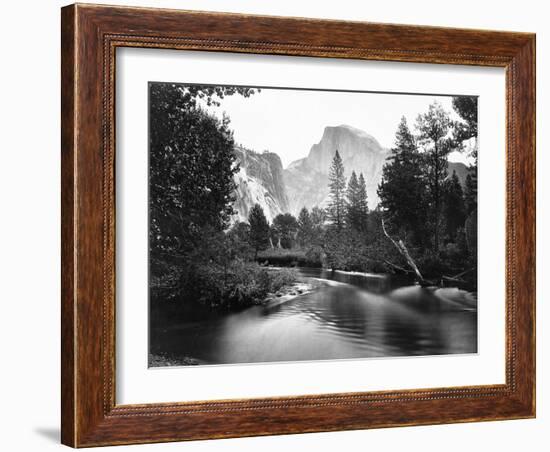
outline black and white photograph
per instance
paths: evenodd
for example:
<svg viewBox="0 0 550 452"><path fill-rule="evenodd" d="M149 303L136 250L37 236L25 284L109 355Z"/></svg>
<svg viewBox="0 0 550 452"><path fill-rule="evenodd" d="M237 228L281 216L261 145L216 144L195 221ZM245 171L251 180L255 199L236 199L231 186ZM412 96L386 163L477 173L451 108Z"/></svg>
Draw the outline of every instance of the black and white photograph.
<svg viewBox="0 0 550 452"><path fill-rule="evenodd" d="M3 3L2 46L2 223L2 406L5 420L0 449L9 452L45 452L104 447L123 452L246 452L339 451L473 452L477 450L547 452L550 427L550 335L544 323L550 319L550 257L550 176L550 133L550 32L547 3L464 0L443 6L439 0L412 2L194 0L32 1Z"/></svg>
<svg viewBox="0 0 550 452"><path fill-rule="evenodd" d="M148 137L149 368L348 359L389 358L478 353L477 246L477 197L478 125L478 97L459 94L398 93L310 89L286 87L242 86L149 81L148 88L149 130Z"/></svg>

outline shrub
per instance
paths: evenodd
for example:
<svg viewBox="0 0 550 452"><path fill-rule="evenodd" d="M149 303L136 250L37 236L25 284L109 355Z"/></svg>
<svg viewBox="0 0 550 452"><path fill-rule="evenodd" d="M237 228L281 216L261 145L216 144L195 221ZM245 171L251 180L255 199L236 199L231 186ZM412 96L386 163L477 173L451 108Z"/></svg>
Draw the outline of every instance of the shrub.
<svg viewBox="0 0 550 452"><path fill-rule="evenodd" d="M309 250L305 251L300 249L284 249L272 249L263 251L258 254L258 261L271 265L283 267L293 267L297 266L304 267L321 267L321 257L320 252L313 251L311 254ZM320 247L317 248L321 251Z"/></svg>
<svg viewBox="0 0 550 452"><path fill-rule="evenodd" d="M263 267L256 263L236 259L224 267L219 265L204 265L192 280L192 291L196 299L202 304L214 308L239 308L261 303L266 297L269 292L276 292L286 285L292 284L296 279L295 271L288 269L274 270Z"/></svg>
<svg viewBox="0 0 550 452"><path fill-rule="evenodd" d="M313 246L309 247L305 254L306 261L311 265L308 266L315 267L321 267L323 258L323 250L321 246Z"/></svg>
<svg viewBox="0 0 550 452"><path fill-rule="evenodd" d="M276 292L285 286L292 284L296 281L297 277L296 270L288 268L282 268L284 269L271 270L268 272L270 277L269 286L269 292Z"/></svg>

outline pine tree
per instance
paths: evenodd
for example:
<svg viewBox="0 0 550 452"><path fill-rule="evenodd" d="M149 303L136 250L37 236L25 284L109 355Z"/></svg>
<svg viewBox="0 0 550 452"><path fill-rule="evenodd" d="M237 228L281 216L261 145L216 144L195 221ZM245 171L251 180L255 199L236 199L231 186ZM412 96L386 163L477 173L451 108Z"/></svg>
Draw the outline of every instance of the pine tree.
<svg viewBox="0 0 550 452"><path fill-rule="evenodd" d="M318 206L314 206L311 211L310 216L313 228L319 227L320 229L324 224L326 220L326 211Z"/></svg>
<svg viewBox="0 0 550 452"><path fill-rule="evenodd" d="M477 209L477 192L476 179L469 173L466 178L465 185L465 191L464 195L465 199L465 206L467 215L471 214L475 210Z"/></svg>
<svg viewBox="0 0 550 452"><path fill-rule="evenodd" d="M269 236L270 228L262 208L259 204L255 204L250 211L248 218L248 222L250 226L250 231L249 236L251 245L254 249L254 259L257 259L258 251L266 249L269 245Z"/></svg>
<svg viewBox="0 0 550 452"><path fill-rule="evenodd" d="M302 248L306 247L311 242L312 234L312 223L310 214L307 208L303 207L300 212L298 218L298 227L297 238L299 243Z"/></svg>
<svg viewBox="0 0 550 452"><path fill-rule="evenodd" d="M474 171L473 174L468 174L466 178L464 199L465 203L466 217L464 228L468 250L475 263L477 252L477 170L476 172L477 167L473 166Z"/></svg>
<svg viewBox="0 0 550 452"><path fill-rule="evenodd" d="M380 198L380 206L384 212L384 218L393 229L406 231L411 234L416 245L423 245L426 240L426 227L427 195L424 174L424 164L422 156L417 148L415 140L407 124L406 117L402 117L396 132L395 144L384 166L382 177L378 190L378 194Z"/></svg>
<svg viewBox="0 0 550 452"><path fill-rule="evenodd" d="M462 121L456 121L453 136L459 146L462 147L464 141L474 139L474 144L470 154L474 161L470 168L470 173L467 177L465 191L465 199L467 214L469 215L477 209L477 172L478 150L478 98L474 96L462 96L458 97L454 97L452 101L453 108Z"/></svg>
<svg viewBox="0 0 550 452"><path fill-rule="evenodd" d="M368 198L366 188L366 183L364 178L363 173L360 173L358 185L358 229L363 232L366 232L367 228L368 216Z"/></svg>
<svg viewBox="0 0 550 452"><path fill-rule="evenodd" d="M478 148L477 144L478 126L478 99L474 96L462 96L458 97L453 97L452 104L455 111L462 120L455 122L454 126L453 136L456 141L461 144L465 141L475 137L475 143L471 155L475 161L475 165L477 165L477 154Z"/></svg>
<svg viewBox="0 0 550 452"><path fill-rule="evenodd" d="M328 209L329 218L333 225L339 230L344 226L345 212L345 196L346 182L344 174L344 166L338 150L336 150L329 172L330 203Z"/></svg>
<svg viewBox="0 0 550 452"><path fill-rule="evenodd" d="M360 174L358 179L354 170L349 179L346 197L347 198L346 209L346 225L354 231L362 233L366 232L366 228L368 213L368 203L366 189L366 183L363 174Z"/></svg>
<svg viewBox="0 0 550 452"><path fill-rule="evenodd" d="M323 209L316 206L311 209L310 218L312 226L311 240L312 244L317 245L322 245L323 239L323 231L326 219L326 213L324 209Z"/></svg>
<svg viewBox="0 0 550 452"><path fill-rule="evenodd" d="M426 165L426 173L429 193L430 205L430 217L433 234L433 248L434 252L438 253L440 244L440 236L443 194L443 185L447 175L447 157L452 149L453 140L447 137L450 129L453 124L448 114L438 102L435 102L430 105L427 113L418 115L416 126L419 132L419 142L423 148Z"/></svg>
<svg viewBox="0 0 550 452"><path fill-rule="evenodd" d="M455 241L457 230L464 226L465 218L466 220L463 192L455 170L452 175L445 183L444 204L444 214L447 233L451 241Z"/></svg>
<svg viewBox="0 0 550 452"><path fill-rule="evenodd" d="M452 98L452 103L453 108L463 121L456 125L454 132L455 135L458 140L463 141L477 136L478 132L478 99L474 96L461 96Z"/></svg>
<svg viewBox="0 0 550 452"><path fill-rule="evenodd" d="M358 229L359 221L359 211L360 207L359 190L359 183L355 171L353 171L349 179L346 194L346 225L354 230Z"/></svg>

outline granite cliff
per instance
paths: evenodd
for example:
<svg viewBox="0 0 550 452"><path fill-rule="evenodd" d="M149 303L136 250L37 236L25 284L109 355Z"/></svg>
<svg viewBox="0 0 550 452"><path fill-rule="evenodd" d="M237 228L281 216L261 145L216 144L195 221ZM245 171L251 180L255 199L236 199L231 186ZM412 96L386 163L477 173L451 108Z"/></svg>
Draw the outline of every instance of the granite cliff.
<svg viewBox="0 0 550 452"><path fill-rule="evenodd" d="M241 146L235 146L236 159L240 168L235 177L236 186L234 207L236 211L234 221L247 221L248 214L253 205L257 203L261 205L269 222L278 214L289 212L297 216L302 206L310 209L315 206L326 207L329 201L328 174L336 148L339 152L344 164L346 179L354 171L358 174L363 173L366 183L369 209L375 209L379 202L377 189L381 179L383 166L390 151L383 148L375 138L363 131L347 125L332 127L326 127L319 142L312 146L307 157L294 161L284 171L280 158L276 153L268 152L259 153ZM458 162L449 162L448 173L456 172L463 187L468 170L467 166Z"/></svg>
<svg viewBox="0 0 550 452"><path fill-rule="evenodd" d="M271 222L276 215L290 211L283 179L283 170L281 160L277 154L269 152L258 153L241 146L235 146L234 150L239 169L234 178L236 184L234 208L236 212L234 221L247 221L249 212L253 205L257 203L261 205L267 218Z"/></svg>

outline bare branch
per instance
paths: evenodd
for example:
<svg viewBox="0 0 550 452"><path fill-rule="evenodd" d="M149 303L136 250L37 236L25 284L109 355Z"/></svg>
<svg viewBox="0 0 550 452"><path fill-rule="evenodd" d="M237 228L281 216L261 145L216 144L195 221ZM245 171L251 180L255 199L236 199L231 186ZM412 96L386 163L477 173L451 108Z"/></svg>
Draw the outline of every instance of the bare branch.
<svg viewBox="0 0 550 452"><path fill-rule="evenodd" d="M417 277L417 278L422 285L427 282L423 277L416 264L410 255L405 245L401 239L395 240L390 236L386 230L385 225L383 217L381 220L382 224L382 229L387 238L391 241L401 254L406 260L408 264L413 270Z"/></svg>

